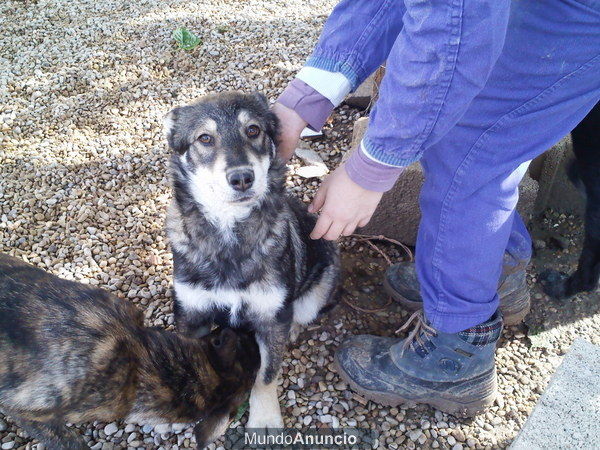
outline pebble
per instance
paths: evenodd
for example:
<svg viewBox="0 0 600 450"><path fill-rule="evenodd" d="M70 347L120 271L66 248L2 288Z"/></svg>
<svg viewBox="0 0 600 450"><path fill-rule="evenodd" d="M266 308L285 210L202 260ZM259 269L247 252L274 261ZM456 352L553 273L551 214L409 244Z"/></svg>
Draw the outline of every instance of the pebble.
<svg viewBox="0 0 600 450"><path fill-rule="evenodd" d="M413 430L408 433L408 436L411 441L416 442L422 434L423 434L421 430L417 429L418 430Z"/></svg>
<svg viewBox="0 0 600 450"><path fill-rule="evenodd" d="M171 432L172 430L171 424L159 424L154 426L154 432L158 434L165 434Z"/></svg>
<svg viewBox="0 0 600 450"><path fill-rule="evenodd" d="M316 165L304 166L300 167L295 170L295 174L303 178L308 178L306 179L315 178L319 178L324 176L330 171L325 164Z"/></svg>
<svg viewBox="0 0 600 450"><path fill-rule="evenodd" d="M103 430L106 435L109 436L115 434L119 430L118 425L114 422L106 425Z"/></svg>

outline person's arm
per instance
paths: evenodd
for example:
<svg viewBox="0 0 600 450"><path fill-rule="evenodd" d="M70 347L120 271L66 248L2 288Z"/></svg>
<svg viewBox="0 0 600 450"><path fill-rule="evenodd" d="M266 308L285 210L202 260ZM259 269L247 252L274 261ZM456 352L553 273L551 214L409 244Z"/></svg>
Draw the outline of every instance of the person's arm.
<svg viewBox="0 0 600 450"><path fill-rule="evenodd" d="M284 160L291 158L296 147L301 131L307 125L314 130L320 130L331 113L343 100L347 94L353 91L373 72L385 61L400 31L405 10L404 3L398 0L342 0L333 10L326 23L314 51L304 66L284 91L275 104L273 110L279 116L282 127L279 144L279 153Z"/></svg>
<svg viewBox="0 0 600 450"><path fill-rule="evenodd" d="M372 202L379 200L372 195L367 202L362 195L349 198L343 193L349 191L350 183L368 191L372 182L380 182L389 189L398 176L400 169L419 159L424 149L438 141L460 118L474 97L481 91L503 47L510 5L509 0L405 0L407 11L403 16L403 26L387 58L386 73L380 87L380 97L371 113L370 125L361 145L342 169L345 174L331 174L332 181L325 180L312 205L313 210L322 212L312 237L334 239L340 236L338 230L344 230L346 235L354 223L365 223L363 211L375 211ZM370 179L365 179L369 172L365 168L365 161L374 164L381 169ZM354 60L360 66L360 54ZM374 47L377 41L367 40Z"/></svg>

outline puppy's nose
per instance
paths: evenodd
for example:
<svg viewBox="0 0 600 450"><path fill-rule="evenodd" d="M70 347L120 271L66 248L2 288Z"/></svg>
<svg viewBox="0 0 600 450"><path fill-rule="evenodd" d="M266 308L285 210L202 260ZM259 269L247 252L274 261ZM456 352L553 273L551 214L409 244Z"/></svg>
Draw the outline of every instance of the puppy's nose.
<svg viewBox="0 0 600 450"><path fill-rule="evenodd" d="M243 192L247 190L252 186L254 179L254 174L253 170L249 169L232 169L227 174L227 180L233 189L237 191Z"/></svg>

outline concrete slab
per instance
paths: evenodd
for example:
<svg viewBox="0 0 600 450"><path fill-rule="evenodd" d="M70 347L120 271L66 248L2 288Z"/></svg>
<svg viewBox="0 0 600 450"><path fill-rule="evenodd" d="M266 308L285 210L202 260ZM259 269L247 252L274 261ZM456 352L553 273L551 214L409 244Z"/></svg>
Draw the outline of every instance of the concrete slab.
<svg viewBox="0 0 600 450"><path fill-rule="evenodd" d="M525 425L510 447L511 450L560 449L600 449L600 347L578 338L565 357Z"/></svg>

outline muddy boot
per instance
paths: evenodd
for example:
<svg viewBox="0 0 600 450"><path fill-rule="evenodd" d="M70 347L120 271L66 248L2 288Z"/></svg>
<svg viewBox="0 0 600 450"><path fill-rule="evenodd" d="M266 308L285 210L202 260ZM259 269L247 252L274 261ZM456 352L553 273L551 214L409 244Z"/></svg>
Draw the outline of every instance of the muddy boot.
<svg viewBox="0 0 600 450"><path fill-rule="evenodd" d="M499 308L503 315L505 325L510 326L520 323L530 311L530 294L526 279L526 268L529 260L518 260L509 254L505 253L503 269L498 289L500 304ZM406 309L412 311L419 310L423 307L414 263L402 262L389 267L386 273L384 284L386 292Z"/></svg>
<svg viewBox="0 0 600 450"><path fill-rule="evenodd" d="M414 313L403 328L415 321L415 328L405 340L365 335L352 337L341 344L335 355L335 364L338 372L354 391L377 403L393 406L406 402L425 403L451 415L470 417L483 411L494 402L496 394L496 375L494 361L494 353L502 328L501 314L497 312L487 322L458 333L451 334L439 332L432 328L419 311Z"/></svg>

